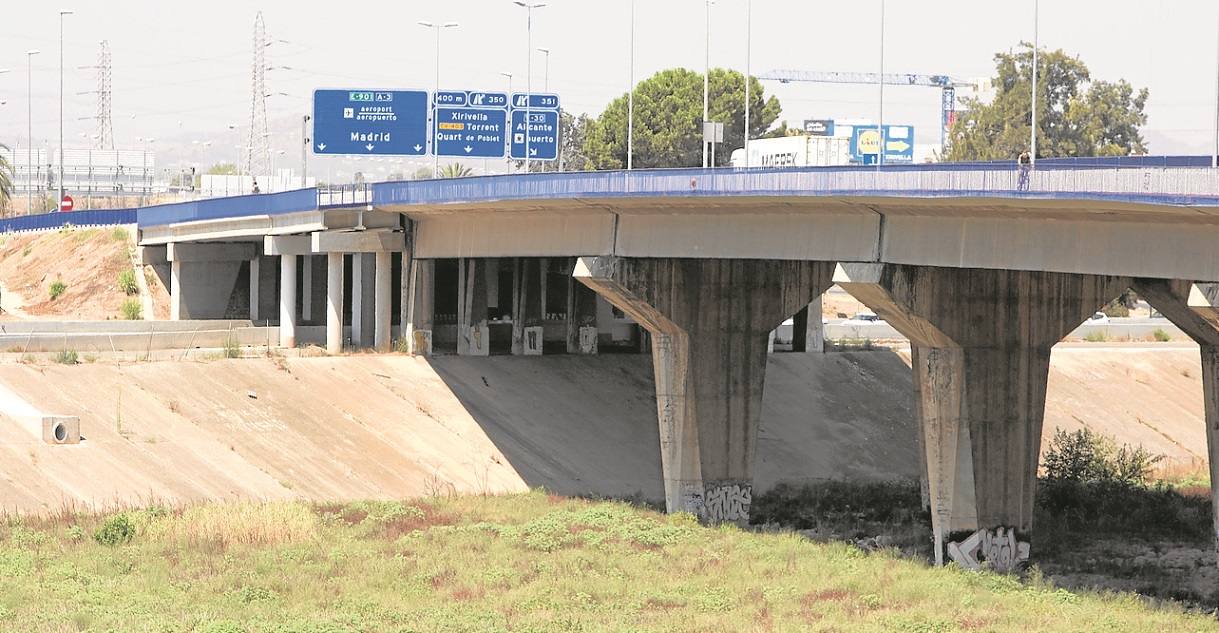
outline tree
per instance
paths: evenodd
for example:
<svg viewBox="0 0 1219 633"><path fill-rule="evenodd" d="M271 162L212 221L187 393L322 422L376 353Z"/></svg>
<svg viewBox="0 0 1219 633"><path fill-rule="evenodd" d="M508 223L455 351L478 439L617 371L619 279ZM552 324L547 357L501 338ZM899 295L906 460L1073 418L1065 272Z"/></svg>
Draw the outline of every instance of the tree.
<svg viewBox="0 0 1219 633"><path fill-rule="evenodd" d="M474 175L474 169L455 162L441 167L440 172L440 177L445 178L460 178Z"/></svg>
<svg viewBox="0 0 1219 633"><path fill-rule="evenodd" d="M703 75L687 69L671 69L662 71L640 83L635 89L634 166L644 168L698 166L702 160L702 131ZM742 147L744 140L744 76L735 70L712 69L709 76L709 119L725 123L725 142L716 146L715 165L726 165L734 149ZM584 151L595 169L617 169L625 167L627 162L628 94L612 101L588 131ZM767 131L777 118L781 108L776 97L765 98L760 82L751 76L750 137L757 138Z"/></svg>
<svg viewBox="0 0 1219 633"><path fill-rule="evenodd" d="M237 169L235 165L231 163L217 163L209 167L206 173L208 175L237 175Z"/></svg>
<svg viewBox="0 0 1219 633"><path fill-rule="evenodd" d="M585 114L575 116L565 110L561 112L561 127L560 168L564 171L585 171L593 169L593 163L585 151L590 128L595 124L595 120Z"/></svg>
<svg viewBox="0 0 1219 633"><path fill-rule="evenodd" d="M432 167L419 167L414 173L412 177L413 180L423 180L432 179L435 175Z"/></svg>
<svg viewBox="0 0 1219 633"><path fill-rule="evenodd" d="M1139 129L1147 120L1144 108L1149 95L1146 87L1137 91L1123 79L1116 82L1093 81L1085 62L1060 50L1039 53L1037 156L1115 156L1146 152L1146 147ZM995 98L988 105L972 98L963 100L968 110L959 116L951 131L951 149L947 157L950 161L1012 159L1030 148L1032 46L1023 43L1020 52L996 54Z"/></svg>
<svg viewBox="0 0 1219 633"><path fill-rule="evenodd" d="M0 209L7 209L9 201L13 195L12 183L13 173L12 166L4 156L0 155ZM8 147L0 143L0 149L7 151Z"/></svg>

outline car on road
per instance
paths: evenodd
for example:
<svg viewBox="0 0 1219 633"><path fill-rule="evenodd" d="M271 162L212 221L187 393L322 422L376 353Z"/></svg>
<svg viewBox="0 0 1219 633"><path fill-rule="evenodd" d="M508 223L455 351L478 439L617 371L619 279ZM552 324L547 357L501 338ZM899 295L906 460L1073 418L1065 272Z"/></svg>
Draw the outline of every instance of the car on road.
<svg viewBox="0 0 1219 633"><path fill-rule="evenodd" d="M871 325L881 325L886 324L884 320L874 313L860 312L842 323L842 325L852 326Z"/></svg>

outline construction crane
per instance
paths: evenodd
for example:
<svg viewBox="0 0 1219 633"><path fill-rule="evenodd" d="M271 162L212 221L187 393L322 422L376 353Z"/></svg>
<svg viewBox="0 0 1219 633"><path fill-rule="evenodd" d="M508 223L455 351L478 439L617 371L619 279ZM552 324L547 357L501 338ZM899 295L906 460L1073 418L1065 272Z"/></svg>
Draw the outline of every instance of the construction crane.
<svg viewBox="0 0 1219 633"><path fill-rule="evenodd" d="M956 116L956 88L961 87L973 87L977 83L951 77L947 75L933 75L888 73L884 74L853 72L825 72L786 70L772 70L758 75L758 79L776 81L783 83L803 82L810 83L861 84L872 85L881 84L894 85L932 87L941 89L941 146L947 149L947 137Z"/></svg>

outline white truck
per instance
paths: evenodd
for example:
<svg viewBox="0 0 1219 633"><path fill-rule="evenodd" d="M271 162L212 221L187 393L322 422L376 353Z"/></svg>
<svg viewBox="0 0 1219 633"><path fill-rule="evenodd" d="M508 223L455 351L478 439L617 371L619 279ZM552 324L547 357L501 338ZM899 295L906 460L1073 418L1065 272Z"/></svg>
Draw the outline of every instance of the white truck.
<svg viewBox="0 0 1219 633"><path fill-rule="evenodd" d="M813 166L834 166L850 164L850 138L802 135L785 137L753 140L749 142L749 167L790 167ZM739 168L746 166L745 150L741 148L733 151L731 155L731 166Z"/></svg>

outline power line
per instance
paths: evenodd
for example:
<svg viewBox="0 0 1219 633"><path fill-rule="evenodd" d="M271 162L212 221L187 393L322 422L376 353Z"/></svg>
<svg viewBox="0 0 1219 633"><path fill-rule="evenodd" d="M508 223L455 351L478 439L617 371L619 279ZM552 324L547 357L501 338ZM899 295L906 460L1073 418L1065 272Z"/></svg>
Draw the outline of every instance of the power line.
<svg viewBox="0 0 1219 633"><path fill-rule="evenodd" d="M95 149L114 149L113 128L111 113L112 96L111 75L111 54L108 40L102 40L100 46L98 67L97 124L97 132L94 144Z"/></svg>

